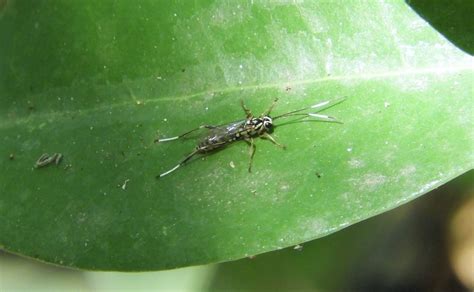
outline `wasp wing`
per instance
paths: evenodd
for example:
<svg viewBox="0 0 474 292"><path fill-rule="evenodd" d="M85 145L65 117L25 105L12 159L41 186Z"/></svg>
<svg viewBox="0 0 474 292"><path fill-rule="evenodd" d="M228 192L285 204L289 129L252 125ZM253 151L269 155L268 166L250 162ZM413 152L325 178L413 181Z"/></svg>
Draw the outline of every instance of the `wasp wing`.
<svg viewBox="0 0 474 292"><path fill-rule="evenodd" d="M202 137L201 141L208 139L212 139L213 141L217 139L221 142L226 141L226 138L231 137L244 125L246 120L241 120L229 123L216 126L207 125L203 125L177 136L165 138L159 138L154 141L157 142L164 142L176 140L180 138L195 138Z"/></svg>
<svg viewBox="0 0 474 292"><path fill-rule="evenodd" d="M209 128L208 132L201 140L201 144L211 144L231 142L231 140L235 135L242 127L245 124L246 120L238 121Z"/></svg>

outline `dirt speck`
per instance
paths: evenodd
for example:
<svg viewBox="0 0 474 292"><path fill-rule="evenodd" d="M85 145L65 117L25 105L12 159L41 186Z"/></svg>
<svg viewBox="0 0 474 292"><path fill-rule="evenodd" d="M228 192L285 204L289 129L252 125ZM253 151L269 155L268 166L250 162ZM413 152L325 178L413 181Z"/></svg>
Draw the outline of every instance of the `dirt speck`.
<svg viewBox="0 0 474 292"><path fill-rule="evenodd" d="M126 179L122 185L122 187L121 185L122 190L126 190L128 182L130 181L130 179Z"/></svg>

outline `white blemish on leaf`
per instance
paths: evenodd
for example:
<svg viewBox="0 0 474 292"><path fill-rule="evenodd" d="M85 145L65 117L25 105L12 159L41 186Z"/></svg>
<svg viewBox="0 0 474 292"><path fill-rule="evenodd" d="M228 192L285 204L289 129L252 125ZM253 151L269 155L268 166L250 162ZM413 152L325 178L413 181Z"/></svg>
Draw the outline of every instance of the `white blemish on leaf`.
<svg viewBox="0 0 474 292"><path fill-rule="evenodd" d="M363 192L372 192L387 182L387 178L385 175L374 173L369 173L362 176L363 177L353 178L349 179L352 185L360 191Z"/></svg>
<svg viewBox="0 0 474 292"><path fill-rule="evenodd" d="M407 166L403 168L402 167L400 174L403 176L410 176L416 172L416 166L413 165L409 165Z"/></svg>
<svg viewBox="0 0 474 292"><path fill-rule="evenodd" d="M355 158L351 158L348 162L349 166L352 168L360 168L365 166L365 165L364 161L363 161Z"/></svg>
<svg viewBox="0 0 474 292"><path fill-rule="evenodd" d="M379 174L366 174L362 179L361 184L362 182L361 186L367 189L372 190L373 190L382 185L386 182L387 177L383 175Z"/></svg>
<svg viewBox="0 0 474 292"><path fill-rule="evenodd" d="M299 225L295 228L295 234L297 234L299 238L303 234L302 238L305 239L313 238L315 233L316 234L320 234L327 233L328 231L329 226L330 226L326 220L319 218L306 218L306 220L301 220Z"/></svg>
<svg viewBox="0 0 474 292"><path fill-rule="evenodd" d="M436 180L432 181L426 184L420 189L418 193L421 194L425 193L429 191L434 188L434 187L440 183L440 180Z"/></svg>

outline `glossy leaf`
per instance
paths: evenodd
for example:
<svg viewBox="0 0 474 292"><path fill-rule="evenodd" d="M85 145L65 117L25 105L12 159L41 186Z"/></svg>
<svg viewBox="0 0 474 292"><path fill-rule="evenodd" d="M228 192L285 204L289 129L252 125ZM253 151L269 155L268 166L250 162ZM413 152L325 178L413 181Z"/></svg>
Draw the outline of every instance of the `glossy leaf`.
<svg viewBox="0 0 474 292"><path fill-rule="evenodd" d="M413 199L472 168L472 58L452 46L402 2L337 2L205 1L174 3L149 1L8 1L0 15L0 163L0 244L9 251L61 265L96 270L154 270L225 261L269 251L321 237ZM154 144L155 138L175 136L201 124L220 124L244 118L240 98L256 113L264 111L275 97L279 97L275 115L344 95L348 100L324 112L345 123L299 122L277 127L273 137L288 147L284 151L264 140L258 140L252 174L247 173L248 147L244 142L234 143L222 151L192 161L184 167L158 181L155 177L173 166L195 147L196 139ZM42 153L63 153L61 165L32 168Z"/></svg>

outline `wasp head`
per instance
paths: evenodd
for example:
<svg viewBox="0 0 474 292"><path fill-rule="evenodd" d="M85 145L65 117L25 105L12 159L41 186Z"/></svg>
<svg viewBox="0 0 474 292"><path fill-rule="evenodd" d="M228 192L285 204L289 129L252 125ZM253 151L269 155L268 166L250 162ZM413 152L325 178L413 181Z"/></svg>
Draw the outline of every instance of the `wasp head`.
<svg viewBox="0 0 474 292"><path fill-rule="evenodd" d="M273 129L272 118L268 116L262 116L264 117L254 118L252 119L247 122L247 125L250 126L256 131L261 134L265 132L271 132Z"/></svg>
<svg viewBox="0 0 474 292"><path fill-rule="evenodd" d="M271 130L273 126L272 119L270 116L264 116L262 119L263 126L267 131Z"/></svg>

